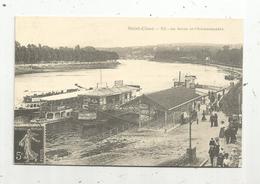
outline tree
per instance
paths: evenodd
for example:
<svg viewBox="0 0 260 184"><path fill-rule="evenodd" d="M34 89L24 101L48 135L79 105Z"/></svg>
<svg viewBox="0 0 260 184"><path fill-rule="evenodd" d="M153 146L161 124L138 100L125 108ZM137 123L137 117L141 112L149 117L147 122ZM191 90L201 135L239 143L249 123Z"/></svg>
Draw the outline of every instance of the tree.
<svg viewBox="0 0 260 184"><path fill-rule="evenodd" d="M27 46L23 46L18 42L16 40L15 45L15 63L18 64L22 63L25 64L35 63L39 63L44 62L42 63L58 61L85 62L100 61L115 60L119 58L118 54L114 52L102 51L97 50L93 47L86 47L82 48L78 45L73 48L63 47L56 48L52 48L48 46L43 45L43 46L40 44L37 46L33 44L28 44Z"/></svg>

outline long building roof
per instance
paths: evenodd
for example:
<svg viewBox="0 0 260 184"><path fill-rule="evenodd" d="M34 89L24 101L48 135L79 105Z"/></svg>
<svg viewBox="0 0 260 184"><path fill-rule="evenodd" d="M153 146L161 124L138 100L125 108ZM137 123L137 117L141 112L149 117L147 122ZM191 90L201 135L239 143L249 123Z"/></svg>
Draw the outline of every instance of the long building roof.
<svg viewBox="0 0 260 184"><path fill-rule="evenodd" d="M162 107L168 110L169 110L184 103L197 98L201 96L197 94L196 95L195 89L193 89L182 87L175 87L177 88L172 88L148 94L145 94L144 96L152 101L156 103Z"/></svg>
<svg viewBox="0 0 260 184"><path fill-rule="evenodd" d="M79 96L110 96L119 94L132 91L133 90L138 89L138 87L130 86L125 85L125 86L116 87L108 88L98 88L91 90L84 90L68 93L61 94L49 96L41 98L42 101L55 101L68 99L73 98L75 98Z"/></svg>
<svg viewBox="0 0 260 184"><path fill-rule="evenodd" d="M127 106L130 104L135 104L135 103L140 101L141 99L141 103L154 105L163 110L172 110L185 104L201 97L201 95L197 94L195 90L196 89L192 89L183 87L175 87L177 88L172 88L159 91L151 93L143 94L144 95L138 97L133 100L122 105L123 106Z"/></svg>

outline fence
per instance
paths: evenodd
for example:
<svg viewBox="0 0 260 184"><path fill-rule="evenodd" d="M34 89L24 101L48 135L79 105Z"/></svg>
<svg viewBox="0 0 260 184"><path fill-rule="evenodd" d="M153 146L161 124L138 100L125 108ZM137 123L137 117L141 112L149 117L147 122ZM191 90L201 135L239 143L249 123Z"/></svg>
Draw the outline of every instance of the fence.
<svg viewBox="0 0 260 184"><path fill-rule="evenodd" d="M125 131L133 128L137 128L138 126L137 127L138 122L133 121L119 117L115 115L110 114L102 111L98 111L98 113L102 115L104 117L105 115L108 119L109 117L109 121L118 121L120 124L115 127L109 129L105 131L104 131L98 135L97 135L92 139L96 139L94 140L99 141L105 139L109 137L111 137Z"/></svg>

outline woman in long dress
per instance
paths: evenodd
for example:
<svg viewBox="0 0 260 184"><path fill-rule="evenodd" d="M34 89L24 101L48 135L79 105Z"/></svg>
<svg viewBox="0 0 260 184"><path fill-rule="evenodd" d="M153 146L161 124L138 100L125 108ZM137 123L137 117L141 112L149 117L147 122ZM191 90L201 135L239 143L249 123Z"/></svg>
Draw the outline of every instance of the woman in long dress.
<svg viewBox="0 0 260 184"><path fill-rule="evenodd" d="M225 129L225 122L223 121L221 121L220 130L219 134L219 138L224 138L225 134L224 135Z"/></svg>
<svg viewBox="0 0 260 184"><path fill-rule="evenodd" d="M219 133L219 137L221 145L225 144L224 143L225 133L225 122L223 121L221 121L220 129Z"/></svg>
<svg viewBox="0 0 260 184"><path fill-rule="evenodd" d="M39 143L40 141L34 138L34 135L36 135L32 133L30 129L28 129L27 132L23 138L19 143L19 146L23 147L24 151L24 160L25 158L26 162L30 162L32 160L37 161L38 154L33 151L31 145L32 141Z"/></svg>

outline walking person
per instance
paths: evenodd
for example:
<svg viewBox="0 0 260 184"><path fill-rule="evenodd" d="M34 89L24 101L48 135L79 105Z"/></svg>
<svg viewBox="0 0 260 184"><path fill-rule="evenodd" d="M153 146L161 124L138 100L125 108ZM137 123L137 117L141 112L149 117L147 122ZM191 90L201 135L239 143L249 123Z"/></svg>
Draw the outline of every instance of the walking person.
<svg viewBox="0 0 260 184"><path fill-rule="evenodd" d="M218 116L216 112L214 115L214 126L217 127L218 127Z"/></svg>
<svg viewBox="0 0 260 184"><path fill-rule="evenodd" d="M219 139L217 138L215 138L214 154L213 162L213 166L216 167L217 165L217 160L220 150Z"/></svg>
<svg viewBox="0 0 260 184"><path fill-rule="evenodd" d="M214 164L215 150L214 151L216 143L215 142L213 138L211 138L211 140L209 142L209 149L208 153L210 158L211 165L213 168Z"/></svg>
<svg viewBox="0 0 260 184"><path fill-rule="evenodd" d="M230 143L235 144L236 142L236 128L234 127L233 126L230 130Z"/></svg>
<svg viewBox="0 0 260 184"><path fill-rule="evenodd" d="M220 129L219 134L219 138L222 145L223 145L224 141L223 143L225 136L225 122L223 121L221 121Z"/></svg>
<svg viewBox="0 0 260 184"><path fill-rule="evenodd" d="M185 123L184 114L185 113L182 113L180 118L181 124L184 124Z"/></svg>
<svg viewBox="0 0 260 184"><path fill-rule="evenodd" d="M225 138L226 140L226 144L229 144L231 139L231 130L229 126L224 132Z"/></svg>
<svg viewBox="0 0 260 184"><path fill-rule="evenodd" d="M201 106L200 102L198 102L198 110L200 113Z"/></svg>
<svg viewBox="0 0 260 184"><path fill-rule="evenodd" d="M203 110L202 115L202 119L200 120L204 121L208 120L206 118L206 114L205 110Z"/></svg>
<svg viewBox="0 0 260 184"><path fill-rule="evenodd" d="M214 157L215 155L214 150L214 146L210 146L208 153L209 153L210 161L212 168L214 165Z"/></svg>
<svg viewBox="0 0 260 184"><path fill-rule="evenodd" d="M215 126L214 125L214 117L213 113L211 113L210 118L211 127Z"/></svg>

